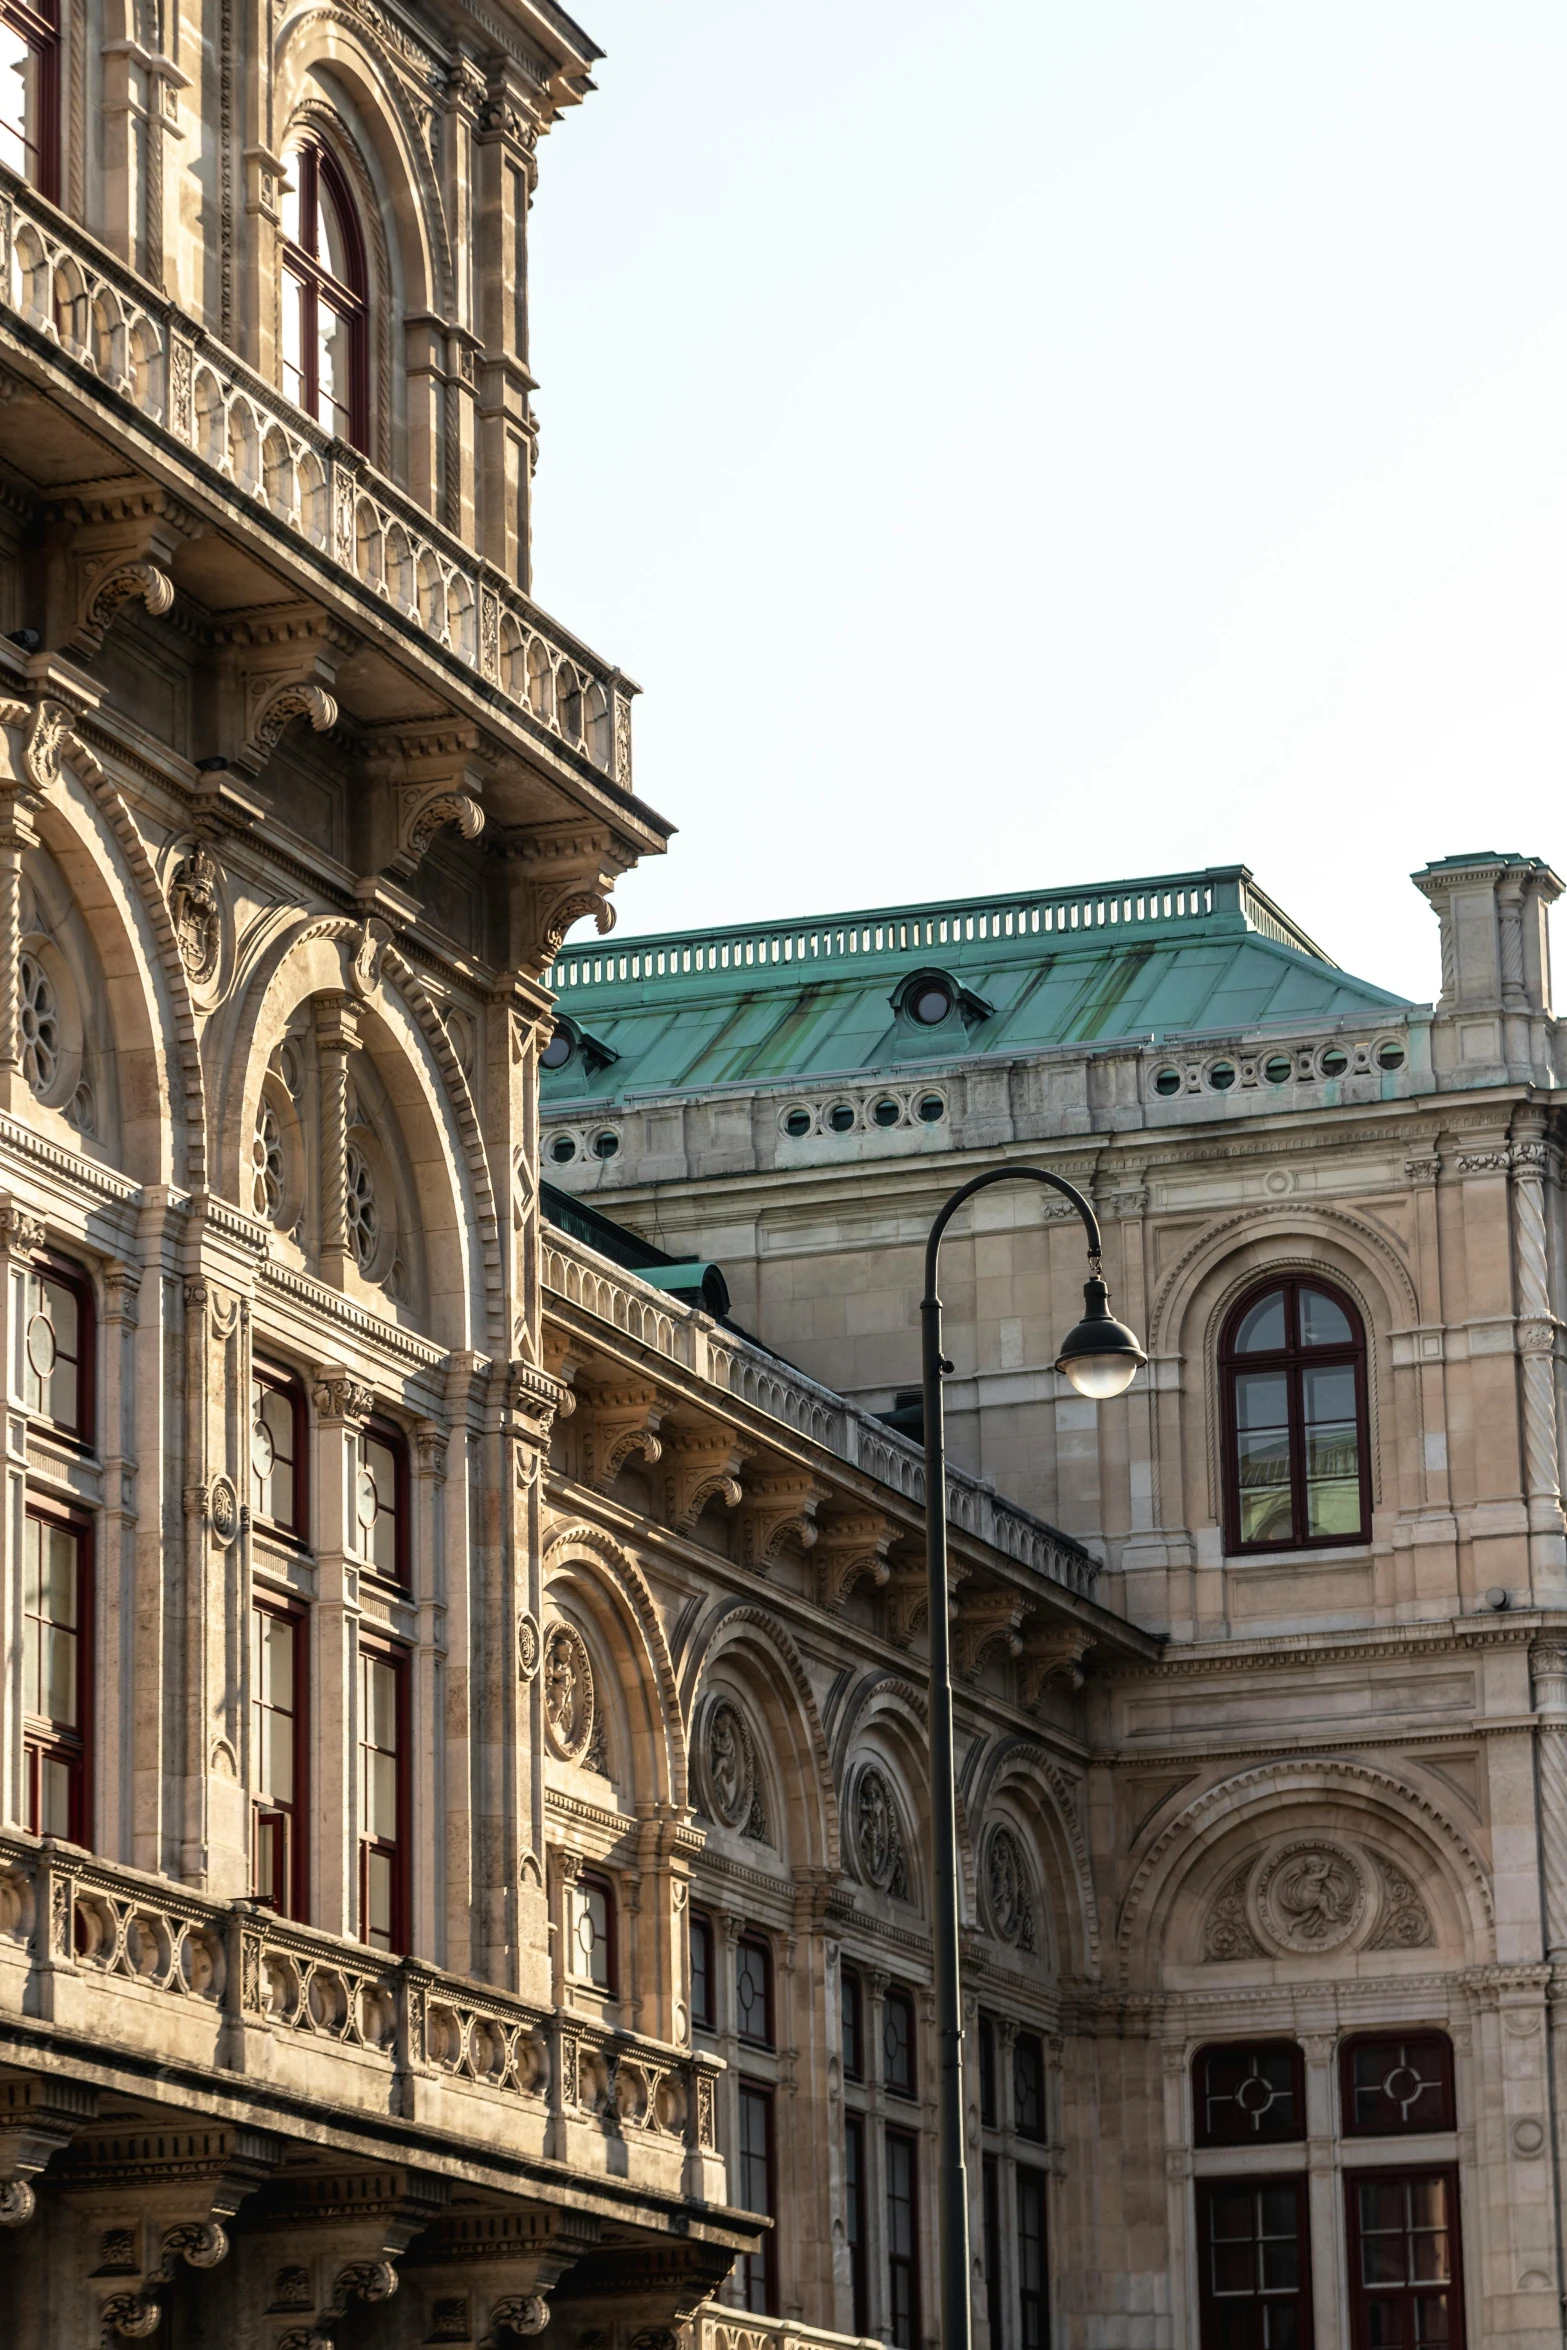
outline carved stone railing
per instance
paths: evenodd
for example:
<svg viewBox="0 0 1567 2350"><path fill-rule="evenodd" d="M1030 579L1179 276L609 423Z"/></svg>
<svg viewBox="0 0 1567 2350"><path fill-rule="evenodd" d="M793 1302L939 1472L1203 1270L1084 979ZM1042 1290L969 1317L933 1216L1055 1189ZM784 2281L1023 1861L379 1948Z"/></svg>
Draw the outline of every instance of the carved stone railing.
<svg viewBox="0 0 1567 2350"><path fill-rule="evenodd" d="M935 958L974 941L999 945L1028 937L1050 940L1096 932L1140 934L1178 924L1213 925L1239 914L1249 929L1326 962L1321 950L1253 883L1246 867L1231 867L1102 884L1075 890L1037 892L648 938L566 951L547 973L547 983L558 991L635 982L643 985L701 974L733 973L739 986L760 967L870 961L927 952Z"/></svg>
<svg viewBox="0 0 1567 2350"><path fill-rule="evenodd" d="M550 1292L769 1416L920 1506L924 1498L924 1453L911 1440L763 1349L614 1264L556 1226L545 1225L541 1252L543 1285ZM1029 1512L1000 1499L984 1481L948 1465L949 1523L1040 1575L1088 1598L1100 1568L1089 1552Z"/></svg>
<svg viewBox="0 0 1567 2350"><path fill-rule="evenodd" d="M0 2014L31 2012L105 2042L146 2040L129 2003L117 2030L114 1993L157 2003L156 2042L164 2052L337 2102L443 2123L479 2141L492 2136L571 2160L584 2134L641 2151L672 2187L688 2176L694 2191L710 2192L716 2183L715 2083L721 2062L566 2013L536 2008L500 1990L275 1917L252 1902L217 1904L167 1881L115 1866L58 1841L0 1834ZM485 2108L496 2097L517 2116L486 2127Z"/></svg>
<svg viewBox="0 0 1567 2350"><path fill-rule="evenodd" d="M274 518L305 547L347 571L417 633L473 670L515 707L627 789L631 778L630 685L350 448L324 430L160 294L4 169L0 167L0 306L130 408L157 443Z"/></svg>
<svg viewBox="0 0 1567 2350"><path fill-rule="evenodd" d="M881 2350L881 2344L871 2338L844 2335L802 2325L796 2321L738 2313L711 2301L700 2308L691 2324L692 2350Z"/></svg>

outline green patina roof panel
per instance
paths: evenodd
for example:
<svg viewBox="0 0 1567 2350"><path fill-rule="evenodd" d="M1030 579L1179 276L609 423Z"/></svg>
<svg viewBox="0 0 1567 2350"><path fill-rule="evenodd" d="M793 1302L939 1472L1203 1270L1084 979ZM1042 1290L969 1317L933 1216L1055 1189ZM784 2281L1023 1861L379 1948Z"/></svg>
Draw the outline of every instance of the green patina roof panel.
<svg viewBox="0 0 1567 2350"><path fill-rule="evenodd" d="M1077 888L566 947L549 975L564 1014L618 1057L606 1064L584 1055L543 1076L544 1106L639 1093L788 1083L875 1069L917 1070L922 1059L941 1061L1206 1032L1241 1033L1285 1021L1365 1017L1406 1008L1404 999L1341 971L1254 883L1245 867ZM944 971L989 1011L923 1036L896 1015L892 1000L901 980L922 969Z"/></svg>

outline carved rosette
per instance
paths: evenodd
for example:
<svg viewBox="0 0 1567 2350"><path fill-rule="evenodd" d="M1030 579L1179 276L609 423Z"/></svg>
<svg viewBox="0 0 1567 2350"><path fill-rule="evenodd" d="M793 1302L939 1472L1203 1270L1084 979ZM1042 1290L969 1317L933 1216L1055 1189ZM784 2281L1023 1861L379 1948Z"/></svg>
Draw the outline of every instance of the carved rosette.
<svg viewBox="0 0 1567 2350"><path fill-rule="evenodd" d="M1201 1958L1210 1964L1250 1958L1317 1957L1358 1949L1383 1951L1429 1947L1437 1937L1424 1899L1405 1873L1389 1861L1325 1835L1306 1835L1271 1845L1226 1875L1209 1903L1201 1928Z"/></svg>
<svg viewBox="0 0 1567 2350"><path fill-rule="evenodd" d="M594 1739L596 1695L591 1661L583 1639L573 1626L558 1623L547 1632L543 1666L546 1728L552 1750L564 1761L585 1762Z"/></svg>
<svg viewBox="0 0 1567 2350"><path fill-rule="evenodd" d="M985 1852L984 1888L991 1929L999 1940L1030 1953L1036 1946L1031 1873L1020 1841L1009 1826L1000 1823L991 1829Z"/></svg>
<svg viewBox="0 0 1567 2350"><path fill-rule="evenodd" d="M703 1807L713 1821L756 1841L768 1842L768 1830L761 1790L757 1743L748 1719L732 1699L722 1695L711 1702L699 1746Z"/></svg>
<svg viewBox="0 0 1567 2350"><path fill-rule="evenodd" d="M856 1781L852 1809L853 1858L862 1881L875 1890L905 1901L908 1897L908 1863L899 1813L891 1787L883 1771L873 1763L863 1767Z"/></svg>

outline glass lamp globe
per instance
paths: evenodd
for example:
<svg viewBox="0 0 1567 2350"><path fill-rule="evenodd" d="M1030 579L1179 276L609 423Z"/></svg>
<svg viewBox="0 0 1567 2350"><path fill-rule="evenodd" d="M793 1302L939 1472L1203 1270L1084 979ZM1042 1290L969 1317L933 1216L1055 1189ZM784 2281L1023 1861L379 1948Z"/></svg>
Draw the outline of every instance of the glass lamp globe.
<svg viewBox="0 0 1567 2350"><path fill-rule="evenodd" d="M1093 1400L1106 1400L1125 1392L1147 1357L1133 1332L1109 1313L1107 1285L1096 1275L1085 1284L1085 1314L1064 1340L1055 1366L1081 1394Z"/></svg>

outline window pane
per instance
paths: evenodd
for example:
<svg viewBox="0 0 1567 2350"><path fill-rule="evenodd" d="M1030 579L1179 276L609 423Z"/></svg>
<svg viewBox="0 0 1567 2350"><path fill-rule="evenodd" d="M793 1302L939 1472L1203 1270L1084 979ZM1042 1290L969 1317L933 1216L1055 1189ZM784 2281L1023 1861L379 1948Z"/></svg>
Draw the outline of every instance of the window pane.
<svg viewBox="0 0 1567 2350"><path fill-rule="evenodd" d="M862 2027L862 2002L860 1981L857 1975L845 1969L840 1976L841 1993L842 2066L845 2077L859 2080L863 2071Z"/></svg>
<svg viewBox="0 0 1567 2350"><path fill-rule="evenodd" d="M1045 2128L1044 2106L1043 2054L1041 2043L1033 2035L1018 2035L1014 2049L1015 2122L1019 2134L1033 2138L1043 2138Z"/></svg>
<svg viewBox="0 0 1567 2350"><path fill-rule="evenodd" d="M693 1918L690 1927L691 2000L693 2021L698 2025L712 2027L711 1928L705 1919Z"/></svg>
<svg viewBox="0 0 1567 2350"><path fill-rule="evenodd" d="M1343 1309L1332 1299L1312 1289L1304 1288L1299 1292L1299 1308L1301 1328L1301 1343L1306 1346L1341 1345L1353 1344L1355 1334Z"/></svg>
<svg viewBox="0 0 1567 2350"><path fill-rule="evenodd" d="M39 60L28 42L12 27L0 21L0 162L35 185L39 177Z"/></svg>
<svg viewBox="0 0 1567 2350"><path fill-rule="evenodd" d="M770 2045L772 2039L766 1947L744 1940L738 1947L736 1959L736 2006L738 2031L743 2038Z"/></svg>
<svg viewBox="0 0 1567 2350"><path fill-rule="evenodd" d="M24 1394L28 1408L72 1434L81 1434L80 1345L80 1304L73 1289L59 1280L30 1271L26 1285L26 1319L24 1333Z"/></svg>
<svg viewBox="0 0 1567 2350"><path fill-rule="evenodd" d="M1285 1310L1285 1292L1281 1289L1268 1293L1249 1308L1238 1327L1234 1350L1240 1354L1282 1349L1287 1341Z"/></svg>
<svg viewBox="0 0 1567 2350"><path fill-rule="evenodd" d="M885 1997L883 2038L884 2080L887 2088L896 2094L913 2095L913 2004L905 1993L889 1991Z"/></svg>
<svg viewBox="0 0 1567 2350"><path fill-rule="evenodd" d="M392 1937L393 1867L390 1855L372 1851L367 1856L367 1940L375 1947L390 1949Z"/></svg>
<svg viewBox="0 0 1567 2350"><path fill-rule="evenodd" d="M1285 1373L1244 1373L1235 1380L1236 1441L1242 1541L1289 1540L1292 1530L1288 1420L1288 1382Z"/></svg>
<svg viewBox="0 0 1567 2350"><path fill-rule="evenodd" d="M39 1757L39 1810L37 1833L69 1838L72 1832L71 1806L72 1776L70 1765L58 1757L44 1755Z"/></svg>
<svg viewBox="0 0 1567 2350"><path fill-rule="evenodd" d="M366 1536L367 1554L375 1568L394 1578L401 1568L398 1552L398 1456L390 1444L372 1434L367 1434L362 1441L362 1463L374 1489L376 1516Z"/></svg>
<svg viewBox="0 0 1567 2350"><path fill-rule="evenodd" d="M290 272L284 270L281 281L281 331L282 385L286 396L302 407L307 404L305 361L308 299L305 285ZM294 203L296 199L285 199L286 203Z"/></svg>
<svg viewBox="0 0 1567 2350"><path fill-rule="evenodd" d="M1454 2127L1451 2088L1447 2043L1435 2036L1359 2044L1350 2052L1349 2109L1344 2116L1346 2127L1358 2133L1380 2134Z"/></svg>
<svg viewBox="0 0 1567 2350"><path fill-rule="evenodd" d="M1198 2143L1213 2144L1288 2142L1304 2135L1296 2088L1296 2052L1292 2044L1280 2043L1253 2048L1224 2047L1201 2051L1197 2063Z"/></svg>
<svg viewBox="0 0 1567 2350"><path fill-rule="evenodd" d="M323 297L317 302L317 419L325 428L341 436L347 436L352 418L352 376L353 338L350 323Z"/></svg>
<svg viewBox="0 0 1567 2350"><path fill-rule="evenodd" d="M610 1905L607 1890L601 1886L588 1883L578 1885L576 1892L576 1918L577 1972L600 1989L610 1988Z"/></svg>
<svg viewBox="0 0 1567 2350"><path fill-rule="evenodd" d="M327 175L317 172L317 220L316 257L339 283L348 286L352 284L349 241L343 217Z"/></svg>

